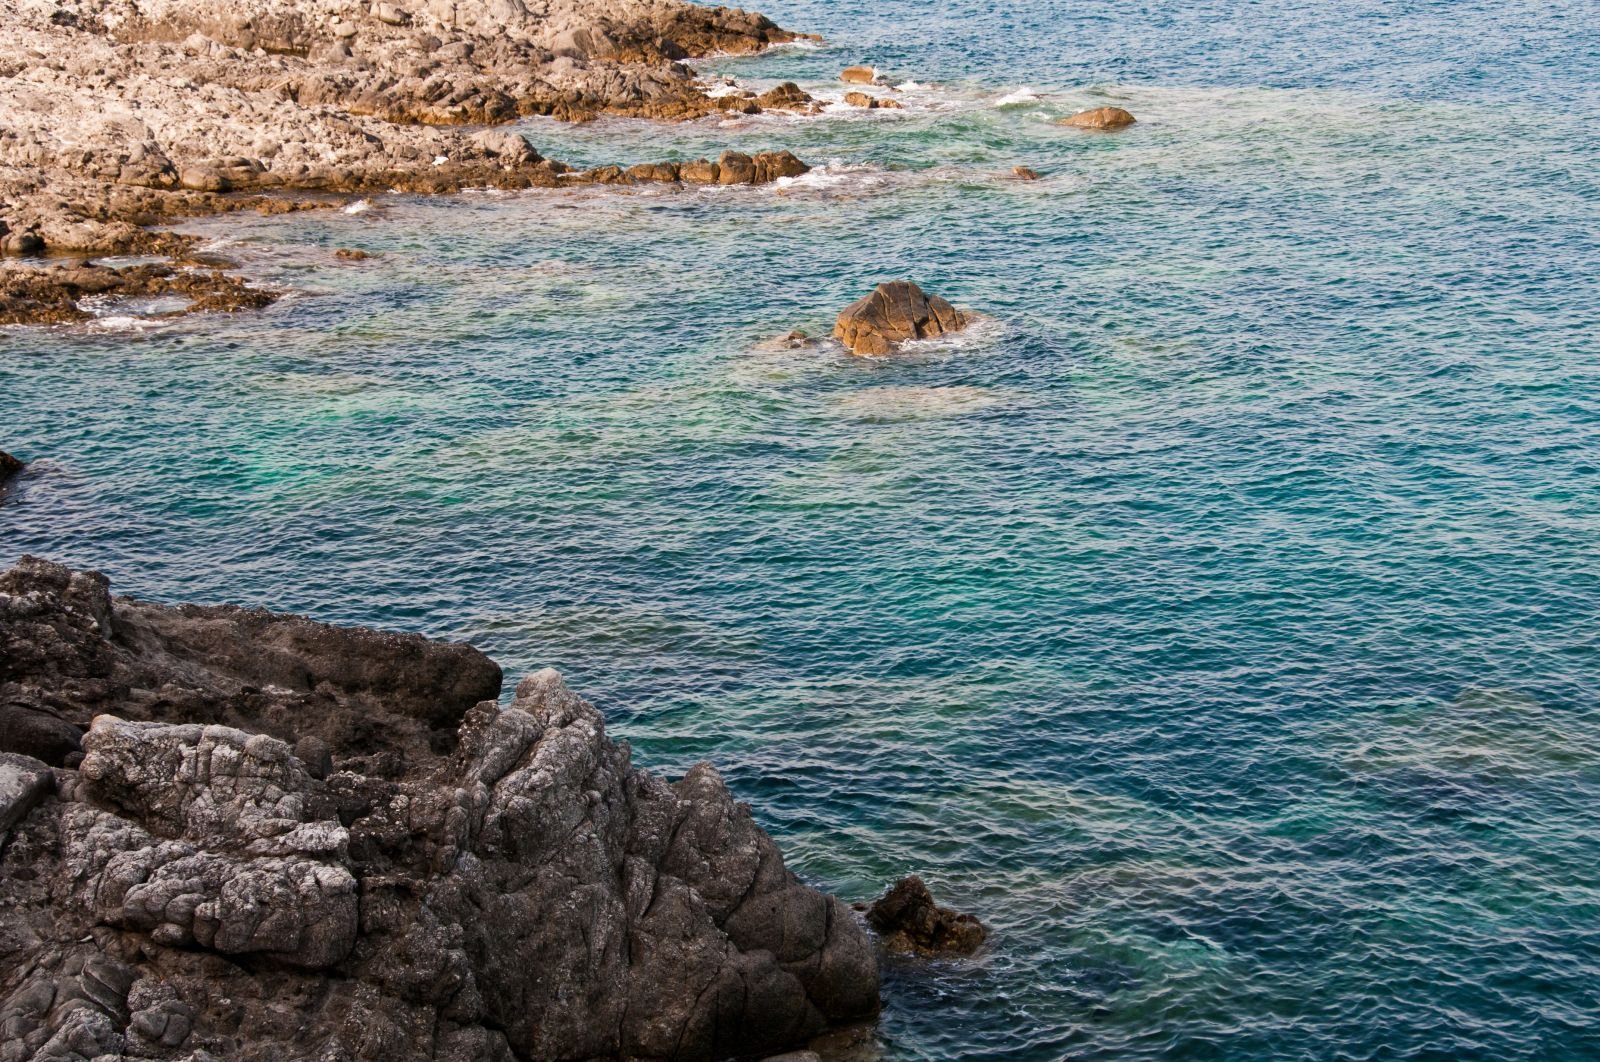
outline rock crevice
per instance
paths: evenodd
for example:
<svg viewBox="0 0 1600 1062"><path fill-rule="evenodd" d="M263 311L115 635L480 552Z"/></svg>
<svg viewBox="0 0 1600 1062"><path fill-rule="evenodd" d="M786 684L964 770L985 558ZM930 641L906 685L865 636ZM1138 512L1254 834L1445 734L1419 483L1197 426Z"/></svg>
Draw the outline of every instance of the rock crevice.
<svg viewBox="0 0 1600 1062"><path fill-rule="evenodd" d="M867 931L841 902L801 883L712 767L701 765L672 785L632 766L628 749L609 740L600 714L549 670L527 677L502 711L499 669L469 647L339 628L253 610L160 606L111 596L104 577L25 558L0 586L0 852L0 1060L90 1059L109 1054L172 1059L357 1059L716 1058L784 1051L835 1025L871 1018L878 1006L877 960ZM55 721L56 745L12 724L19 712Z"/></svg>

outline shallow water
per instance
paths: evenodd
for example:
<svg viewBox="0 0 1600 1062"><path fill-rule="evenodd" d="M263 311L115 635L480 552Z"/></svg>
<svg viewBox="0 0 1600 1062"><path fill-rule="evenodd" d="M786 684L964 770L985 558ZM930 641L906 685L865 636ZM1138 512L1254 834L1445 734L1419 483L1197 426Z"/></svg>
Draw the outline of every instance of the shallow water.
<svg viewBox="0 0 1600 1062"><path fill-rule="evenodd" d="M911 870L997 928L980 960L891 975L881 1037L887 1058L1592 1058L1600 1055L1600 748L1595 617L1600 608L1600 197L1599 15L1591 5L1445 3L1094 5L885 1L871 6L772 2L770 15L836 43L710 66L758 86L789 78L838 96L841 65L874 61L906 89L907 110L660 127L628 122L526 127L537 148L570 162L625 162L786 145L825 169L782 188L377 198L367 211L209 221L194 227L292 296L261 314L155 323L112 317L87 330L0 333L4 446L39 462L0 512L0 563L30 551L109 572L123 591L168 600L240 601L476 641L517 675L551 663L600 704L642 764L672 772L713 759L809 880L858 898ZM886 362L770 343L793 327L823 333L839 307L893 276L909 276L990 318L965 336ZM1141 116L1128 133L1100 137L1054 126L1053 118L1108 101ZM334 261L341 245L382 252L368 264ZM1019 163L1046 173L1036 185L1004 178Z"/></svg>

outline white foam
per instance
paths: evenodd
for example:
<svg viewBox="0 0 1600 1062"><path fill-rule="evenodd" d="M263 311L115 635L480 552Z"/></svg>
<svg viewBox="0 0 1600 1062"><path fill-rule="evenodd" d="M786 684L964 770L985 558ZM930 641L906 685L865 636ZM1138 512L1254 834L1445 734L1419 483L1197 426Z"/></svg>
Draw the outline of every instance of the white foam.
<svg viewBox="0 0 1600 1062"><path fill-rule="evenodd" d="M1040 102L1041 97L1030 88L1024 87L1008 93L995 100L993 107L1000 108L1022 104Z"/></svg>
<svg viewBox="0 0 1600 1062"><path fill-rule="evenodd" d="M372 202L368 199L364 198L343 208L343 213L350 215L356 215L367 211L372 208Z"/></svg>

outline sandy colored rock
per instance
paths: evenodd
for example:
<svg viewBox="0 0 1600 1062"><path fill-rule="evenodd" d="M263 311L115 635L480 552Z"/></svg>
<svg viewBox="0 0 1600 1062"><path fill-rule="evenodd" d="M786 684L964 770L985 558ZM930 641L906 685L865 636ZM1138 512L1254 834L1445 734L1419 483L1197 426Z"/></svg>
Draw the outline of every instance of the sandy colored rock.
<svg viewBox="0 0 1600 1062"><path fill-rule="evenodd" d="M878 1008L878 961L866 930L845 904L797 881L773 843L707 764L671 784L633 766L628 749L607 737L601 714L547 669L525 678L502 710L499 668L471 648L242 609L162 606L111 596L106 578L27 558L0 579L0 701L31 698L85 731L75 768L0 751L0 1047L6 1059L400 1059L417 1062L575 1058L721 1059L799 1049L820 1032L872 1019Z"/></svg>
<svg viewBox="0 0 1600 1062"><path fill-rule="evenodd" d="M945 300L937 296L928 296L914 282L896 281L879 285L873 292L845 309L837 318L833 335L855 354L866 356L880 356L890 353L902 342L930 338L961 330L968 323L966 317Z"/></svg>
<svg viewBox="0 0 1600 1062"><path fill-rule="evenodd" d="M360 249L344 248L340 248L335 251L335 258L344 261L364 261L374 257L371 253Z"/></svg>
<svg viewBox="0 0 1600 1062"><path fill-rule="evenodd" d="M848 84L864 84L869 85L878 83L877 71L873 68L865 66L854 66L843 69L840 76L842 81Z"/></svg>
<svg viewBox="0 0 1600 1062"><path fill-rule="evenodd" d="M1131 113L1119 107L1109 106L1090 110L1086 110L1065 118L1060 119L1058 124L1078 128L1102 131L1116 130L1135 124L1136 120Z"/></svg>
<svg viewBox="0 0 1600 1062"><path fill-rule="evenodd" d="M240 208L240 195L258 195L269 212L299 193L454 192L466 187L520 188L556 185L564 169L546 162L514 131L463 129L539 115L577 122L603 114L675 120L763 108L756 99L713 98L682 59L709 54L747 54L797 37L758 14L668 0L432 0L406 4L313 0L144 0L137 6L118 0L0 0L0 244L0 252L164 253L184 240L148 228L183 217ZM784 85L770 95L775 106L802 106L804 93Z"/></svg>
<svg viewBox="0 0 1600 1062"><path fill-rule="evenodd" d="M858 91L852 91L845 94L844 102L851 106L870 109L878 107L878 100L870 94Z"/></svg>
<svg viewBox="0 0 1600 1062"><path fill-rule="evenodd" d="M1012 172L1014 177L1023 181L1036 181L1041 179L1041 175L1037 171L1025 166L1016 166Z"/></svg>

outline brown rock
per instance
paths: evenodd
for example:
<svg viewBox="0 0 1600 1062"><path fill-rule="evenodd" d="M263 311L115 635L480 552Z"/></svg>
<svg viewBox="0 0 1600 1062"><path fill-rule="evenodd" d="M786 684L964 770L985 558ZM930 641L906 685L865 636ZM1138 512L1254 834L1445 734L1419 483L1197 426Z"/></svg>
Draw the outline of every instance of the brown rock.
<svg viewBox="0 0 1600 1062"><path fill-rule="evenodd" d="M851 106L870 109L878 107L879 101L867 93L856 91L852 91L845 94L844 102Z"/></svg>
<svg viewBox="0 0 1600 1062"><path fill-rule="evenodd" d="M679 180L679 166L672 163L652 163L636 165L627 170L626 174L629 179L636 182L675 183Z"/></svg>
<svg viewBox="0 0 1600 1062"><path fill-rule="evenodd" d="M371 253L360 249L340 248L335 251L335 258L340 260L351 261L360 261L367 260L373 257Z"/></svg>
<svg viewBox="0 0 1600 1062"><path fill-rule="evenodd" d="M1024 181L1036 181L1042 177L1037 171L1025 166L1018 166L1013 169L1013 176Z"/></svg>
<svg viewBox="0 0 1600 1062"><path fill-rule="evenodd" d="M686 183L701 184L718 184L720 179L720 168L718 164L703 159L680 164L679 168L680 180Z"/></svg>
<svg viewBox="0 0 1600 1062"><path fill-rule="evenodd" d="M977 951L987 937L988 931L976 917L937 906L923 881L914 875L902 879L868 909L866 918L888 951L909 953L927 957L968 956Z"/></svg>
<svg viewBox="0 0 1600 1062"><path fill-rule="evenodd" d="M843 70L841 74L841 80L846 83L853 84L877 84L877 72L873 67L861 66L852 66Z"/></svg>
<svg viewBox="0 0 1600 1062"><path fill-rule="evenodd" d="M258 308L271 304L276 296L247 286L242 280L217 271L178 270L168 266L150 264L117 269L97 265L55 266L47 268L0 271L0 324L35 324L68 323L86 320L91 315L80 307L79 300L92 295L131 297L181 296L190 300L188 306L167 316L198 312Z"/></svg>
<svg viewBox="0 0 1600 1062"><path fill-rule="evenodd" d="M794 82L786 82L756 97L756 102L762 109L795 110L803 109L813 102L813 97L803 91Z"/></svg>
<svg viewBox="0 0 1600 1062"><path fill-rule="evenodd" d="M968 322L966 317L945 300L937 296L928 296L915 284L908 281L897 281L879 285L875 291L845 309L837 319L833 335L854 353L865 356L877 356L890 353L897 344L912 340L929 338L961 330Z"/></svg>
<svg viewBox="0 0 1600 1062"><path fill-rule="evenodd" d="M734 151L724 151L719 159L719 182L723 185L751 184L755 181L756 173L755 162L750 156Z"/></svg>
<svg viewBox="0 0 1600 1062"><path fill-rule="evenodd" d="M1084 111L1059 120L1059 124L1078 128L1102 131L1109 131L1124 128L1135 123L1136 119L1131 113L1119 107L1108 106Z"/></svg>
<svg viewBox="0 0 1600 1062"><path fill-rule="evenodd" d="M23 462L5 451L0 451L0 486L23 470L25 466Z"/></svg>
<svg viewBox="0 0 1600 1062"><path fill-rule="evenodd" d="M877 101L877 107L881 109L903 109L903 104L898 100L890 98L879 98Z"/></svg>
<svg viewBox="0 0 1600 1062"><path fill-rule="evenodd" d="M785 150L777 152L768 152L757 155L754 160L755 172L755 183L762 184L770 183L779 179L797 177L810 171L811 167L790 152Z"/></svg>

